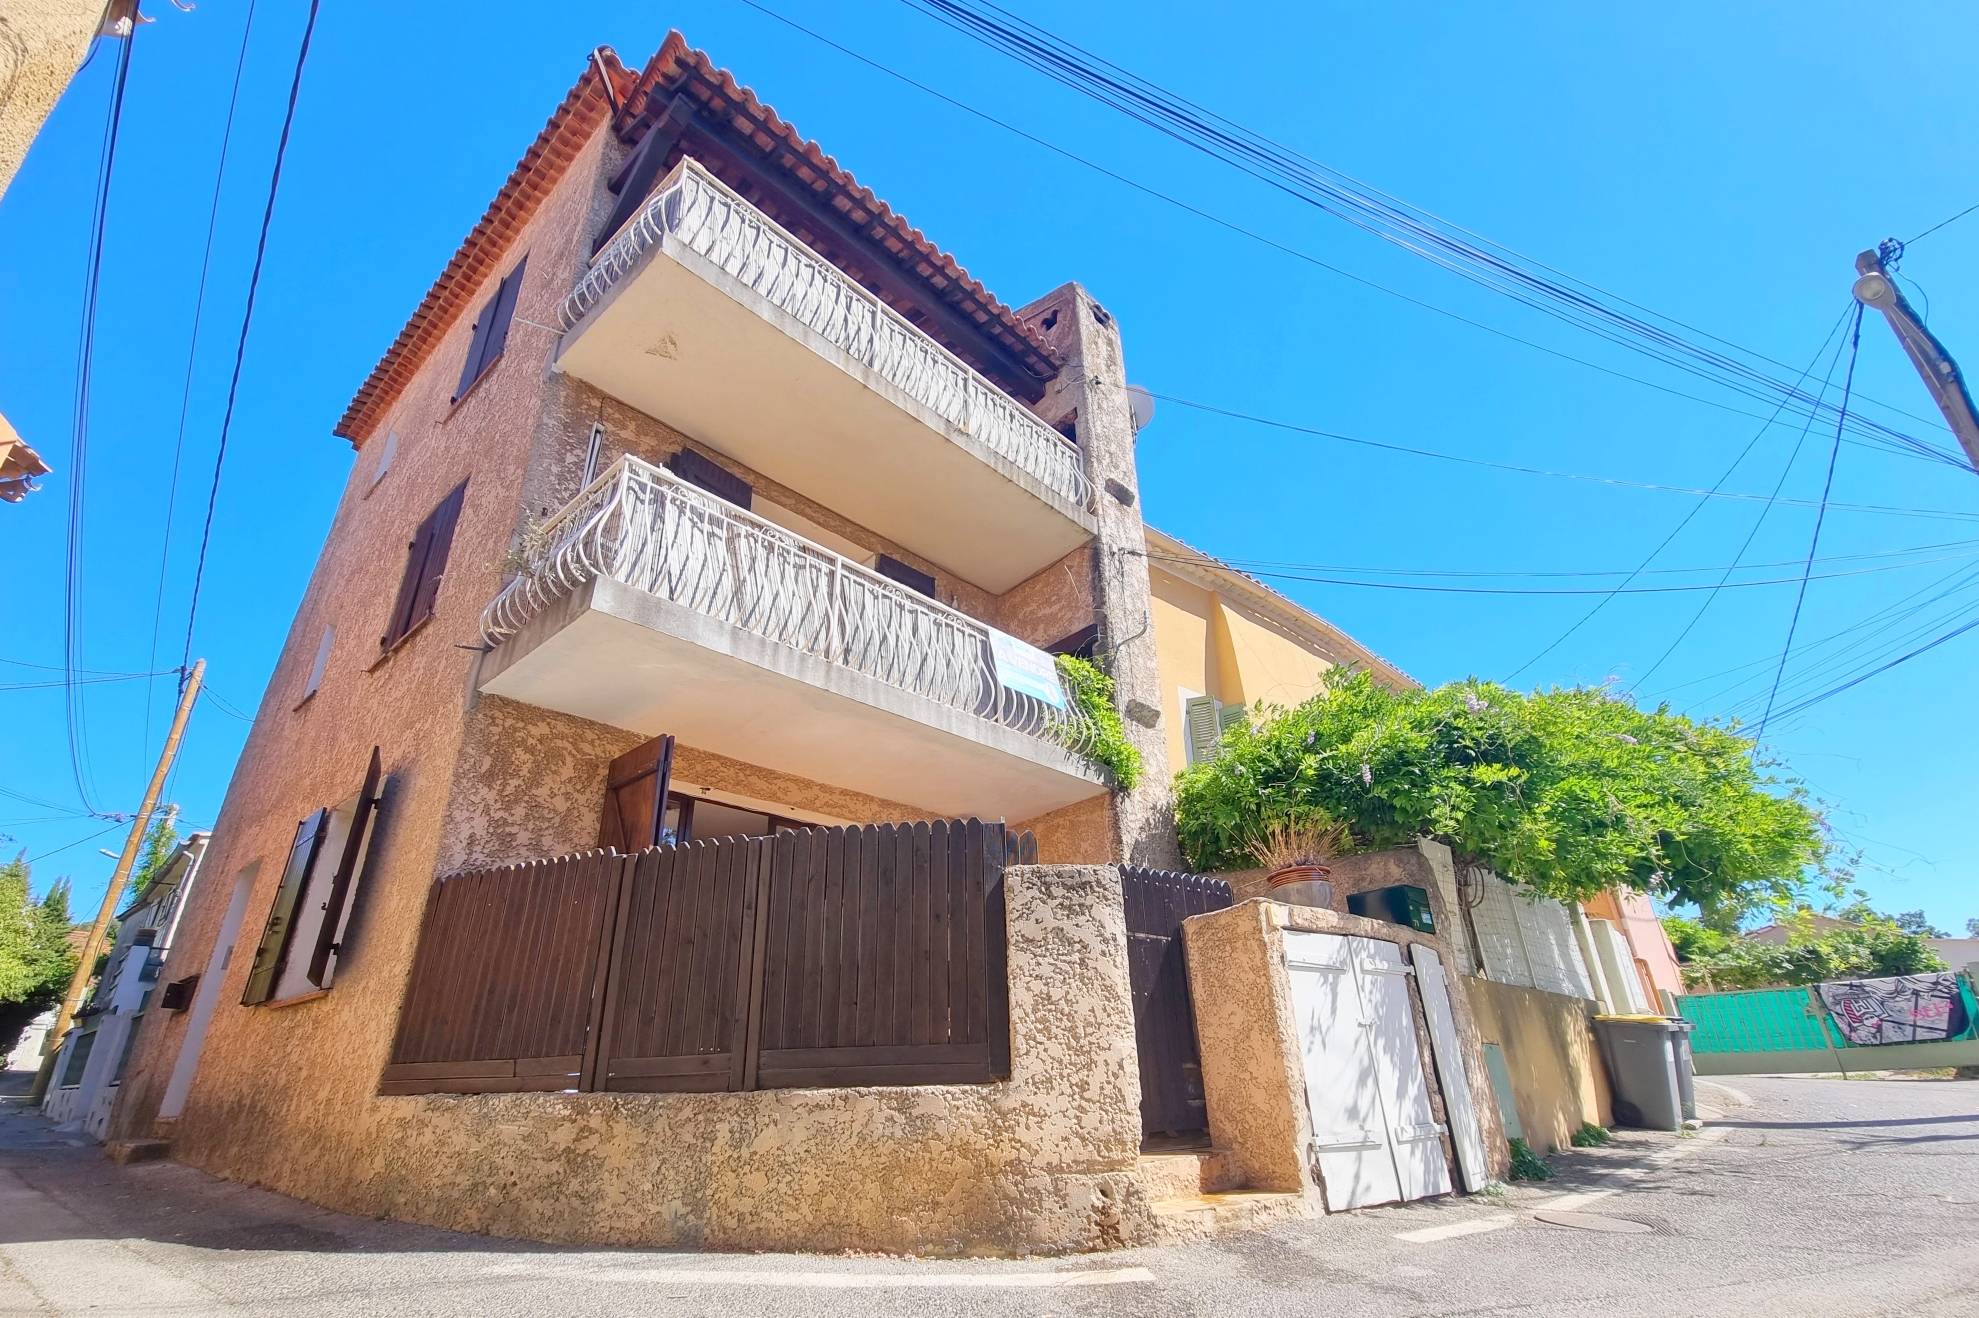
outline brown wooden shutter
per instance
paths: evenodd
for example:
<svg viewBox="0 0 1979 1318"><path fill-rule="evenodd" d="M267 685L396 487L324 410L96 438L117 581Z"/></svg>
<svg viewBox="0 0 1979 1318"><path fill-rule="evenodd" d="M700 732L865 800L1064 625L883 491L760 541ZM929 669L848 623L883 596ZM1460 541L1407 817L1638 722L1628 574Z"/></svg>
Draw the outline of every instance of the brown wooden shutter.
<svg viewBox="0 0 1979 1318"><path fill-rule="evenodd" d="M241 1001L245 1006L266 1002L272 992L285 960L295 910L327 830L329 818L328 810L317 810L298 825L285 868L259 944Z"/></svg>
<svg viewBox="0 0 1979 1318"><path fill-rule="evenodd" d="M681 448L667 459L667 468L681 479L745 510L752 507L753 491L747 482L694 450Z"/></svg>
<svg viewBox="0 0 1979 1318"><path fill-rule="evenodd" d="M479 377L485 354L485 346L494 322L494 311L499 299L499 291L482 309L476 320L468 351L453 398L456 402L462 397Z"/></svg>
<svg viewBox="0 0 1979 1318"><path fill-rule="evenodd" d="M933 576L917 569L890 555L880 554L875 563L875 570L884 576L898 583L909 587L931 598L936 597L936 582Z"/></svg>
<svg viewBox="0 0 1979 1318"><path fill-rule="evenodd" d="M493 321L484 348L481 370L485 371L504 352L528 259L526 254L502 281L492 305Z"/></svg>
<svg viewBox="0 0 1979 1318"><path fill-rule="evenodd" d="M371 826L379 800L382 775L380 749L374 746L363 783L351 809L349 827L336 868L330 881L324 911L307 971L307 979L319 988L328 988L332 981L333 955L340 959L342 932L348 912L353 903L368 853Z"/></svg>
<svg viewBox="0 0 1979 1318"><path fill-rule="evenodd" d="M409 543L400 586L381 645L390 648L432 614L448 558L467 483L463 482L449 493L418 527Z"/></svg>

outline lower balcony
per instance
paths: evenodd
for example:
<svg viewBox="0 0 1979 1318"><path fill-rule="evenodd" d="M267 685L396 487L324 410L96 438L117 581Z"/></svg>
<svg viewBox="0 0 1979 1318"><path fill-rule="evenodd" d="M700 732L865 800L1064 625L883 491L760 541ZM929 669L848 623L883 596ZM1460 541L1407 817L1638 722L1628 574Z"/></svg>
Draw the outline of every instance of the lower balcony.
<svg viewBox="0 0 1979 1318"><path fill-rule="evenodd" d="M927 810L1021 821L1105 793L1108 779L1082 752L1093 730L1068 701L1048 699L1008 665L1025 650L982 623L723 501L645 462L625 457L535 535L525 567L483 611L483 635L492 647L478 679L482 691L652 736L670 732L688 745Z"/></svg>

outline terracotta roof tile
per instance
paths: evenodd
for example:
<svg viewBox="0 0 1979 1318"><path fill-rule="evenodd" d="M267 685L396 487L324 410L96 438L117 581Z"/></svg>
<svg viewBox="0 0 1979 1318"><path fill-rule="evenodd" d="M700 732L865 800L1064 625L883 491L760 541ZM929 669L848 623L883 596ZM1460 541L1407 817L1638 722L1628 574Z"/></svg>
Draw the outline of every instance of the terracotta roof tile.
<svg viewBox="0 0 1979 1318"><path fill-rule="evenodd" d="M767 154L783 146L793 159L782 162L792 177L811 191L836 190L830 201L855 224L883 229L882 244L922 279L958 313L974 321L1016 355L1039 363L1047 373L1063 363L1038 333L947 254L726 71L717 67L676 29L637 75L603 47L554 113L346 409L334 432L361 446L500 261L512 241L605 118L609 108L601 79L609 76L619 108L614 128L629 134L657 92L673 92L697 77L733 109L730 124Z"/></svg>

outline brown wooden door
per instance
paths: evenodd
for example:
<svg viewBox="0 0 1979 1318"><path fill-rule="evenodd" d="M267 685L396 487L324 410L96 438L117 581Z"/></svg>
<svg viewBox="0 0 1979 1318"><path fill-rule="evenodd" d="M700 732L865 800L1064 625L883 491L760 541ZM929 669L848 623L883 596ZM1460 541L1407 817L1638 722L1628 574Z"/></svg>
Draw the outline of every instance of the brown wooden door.
<svg viewBox="0 0 1979 1318"><path fill-rule="evenodd" d="M1206 1106L1180 927L1183 918L1231 906L1232 894L1227 882L1201 876L1122 866L1122 879L1128 938L1129 962L1142 1093L1143 1135L1190 1136L1208 1132Z"/></svg>

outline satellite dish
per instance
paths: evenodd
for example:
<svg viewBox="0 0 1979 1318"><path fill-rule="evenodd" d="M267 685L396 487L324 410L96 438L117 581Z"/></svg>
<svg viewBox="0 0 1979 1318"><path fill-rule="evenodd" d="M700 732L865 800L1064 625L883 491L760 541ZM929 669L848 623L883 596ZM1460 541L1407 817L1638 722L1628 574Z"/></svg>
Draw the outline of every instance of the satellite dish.
<svg viewBox="0 0 1979 1318"><path fill-rule="evenodd" d="M1154 396L1142 386L1129 384L1126 389L1128 397L1132 426L1137 435L1152 419L1156 409Z"/></svg>

